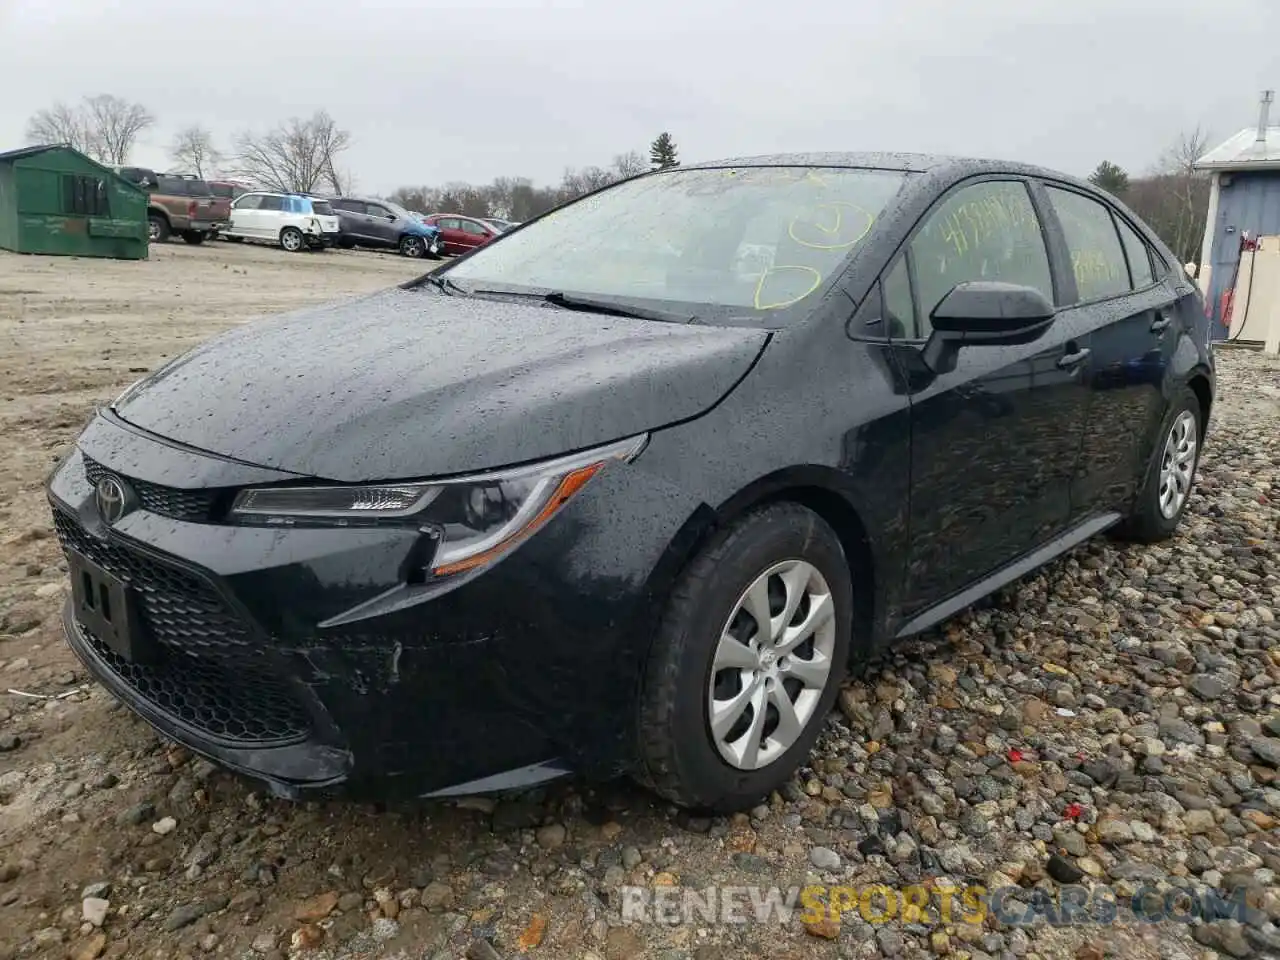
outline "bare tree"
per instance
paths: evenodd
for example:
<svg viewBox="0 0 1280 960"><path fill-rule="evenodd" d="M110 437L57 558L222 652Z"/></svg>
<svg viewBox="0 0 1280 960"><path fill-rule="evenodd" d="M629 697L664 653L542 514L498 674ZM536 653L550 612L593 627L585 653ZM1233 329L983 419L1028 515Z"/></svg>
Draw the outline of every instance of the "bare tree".
<svg viewBox="0 0 1280 960"><path fill-rule="evenodd" d="M263 134L244 132L236 137L235 171L266 188L283 191L312 192L322 183L327 183L337 192L343 192L346 174L338 171L337 159L350 145L350 132L339 128L327 111L321 110L308 119L291 118Z"/></svg>
<svg viewBox="0 0 1280 960"><path fill-rule="evenodd" d="M1171 247L1184 262L1195 258L1203 235L1207 213L1207 175L1195 169L1195 162L1206 153L1209 142L1209 133L1198 126L1192 131L1182 133L1161 160L1162 172L1170 176L1176 203L1176 216L1173 225Z"/></svg>
<svg viewBox="0 0 1280 960"><path fill-rule="evenodd" d="M71 106L57 101L53 106L38 111L29 119L26 129L26 137L35 144L55 144L64 143L83 153L92 153L91 133L83 112L78 106Z"/></svg>
<svg viewBox="0 0 1280 960"><path fill-rule="evenodd" d="M633 150L626 153L615 156L613 162L613 171L617 174L619 179L625 179L648 171L650 165L639 151Z"/></svg>
<svg viewBox="0 0 1280 960"><path fill-rule="evenodd" d="M212 136L208 130L197 124L183 129L176 134L169 151L171 159L176 163L191 170L200 179L205 179L213 170L220 161L221 155L214 144Z"/></svg>
<svg viewBox="0 0 1280 960"><path fill-rule="evenodd" d="M102 94L85 99L83 110L91 131L93 154L100 162L117 165L126 163L129 155L141 132L154 124L155 118L144 106L109 94Z"/></svg>
<svg viewBox="0 0 1280 960"><path fill-rule="evenodd" d="M26 131L29 139L44 143L65 143L105 164L124 164L141 132L154 124L154 117L144 106L109 94L86 97L79 105L69 106L60 102L47 109L40 110L29 120Z"/></svg>

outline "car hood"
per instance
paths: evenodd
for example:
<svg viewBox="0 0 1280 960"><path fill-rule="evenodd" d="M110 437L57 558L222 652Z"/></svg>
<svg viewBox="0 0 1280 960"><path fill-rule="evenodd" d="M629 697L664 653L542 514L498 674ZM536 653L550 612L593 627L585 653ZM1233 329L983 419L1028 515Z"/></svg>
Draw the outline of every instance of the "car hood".
<svg viewBox="0 0 1280 960"><path fill-rule="evenodd" d="M113 407L119 417L155 435L247 463L344 482L440 476L514 464L585 448L695 417L716 404L746 374L770 337L762 330L689 325L613 317L531 304L442 295L432 289L393 288L364 298L252 322L220 336L173 361L126 391Z"/></svg>

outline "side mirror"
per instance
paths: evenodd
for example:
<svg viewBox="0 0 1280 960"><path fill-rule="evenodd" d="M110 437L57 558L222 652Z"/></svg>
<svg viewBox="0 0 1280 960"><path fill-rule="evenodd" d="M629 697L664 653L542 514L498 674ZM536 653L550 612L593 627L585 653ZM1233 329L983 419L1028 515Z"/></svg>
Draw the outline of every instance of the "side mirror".
<svg viewBox="0 0 1280 960"><path fill-rule="evenodd" d="M397 220L397 216L394 214L388 214L387 218L388 222L394 222Z"/></svg>
<svg viewBox="0 0 1280 960"><path fill-rule="evenodd" d="M993 281L967 281L956 285L936 306L930 318L933 331L924 348L924 362L934 373L941 374L954 369L959 348L963 346L1024 344L1037 340L1052 323L1056 310L1044 294L1032 287Z"/></svg>

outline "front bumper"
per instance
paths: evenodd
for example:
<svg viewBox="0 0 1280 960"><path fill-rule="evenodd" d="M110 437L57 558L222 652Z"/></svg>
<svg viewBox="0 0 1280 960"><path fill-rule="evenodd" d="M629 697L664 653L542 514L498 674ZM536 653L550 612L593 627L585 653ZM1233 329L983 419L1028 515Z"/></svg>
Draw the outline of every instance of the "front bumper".
<svg viewBox="0 0 1280 960"><path fill-rule="evenodd" d="M405 570L423 558L423 535L410 528L254 528L217 523L220 499L235 486L268 481L273 472L199 454L153 438L100 414L49 481L48 493L60 542L124 581L137 599L141 628L159 651L146 665L128 662L78 623L70 601L64 619L68 643L101 684L154 727L208 759L264 782L278 795L334 794L381 798L504 789L540 782L570 771L609 776L623 771L630 759L632 699L639 671L643 591L614 590L566 615L546 578L546 565L564 561L563 546L549 527L516 552L537 555L413 594L404 588ZM129 482L140 505L108 528L94 501L94 482L107 471Z"/></svg>

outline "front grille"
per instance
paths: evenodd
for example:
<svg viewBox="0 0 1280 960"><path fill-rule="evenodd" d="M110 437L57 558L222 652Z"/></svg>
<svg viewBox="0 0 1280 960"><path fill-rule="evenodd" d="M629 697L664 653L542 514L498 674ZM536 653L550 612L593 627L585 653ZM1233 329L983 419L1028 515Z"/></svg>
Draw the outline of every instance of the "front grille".
<svg viewBox="0 0 1280 960"><path fill-rule="evenodd" d="M220 491L216 489L188 490L165 486L129 477L123 477L137 494L139 501L146 510L175 519L191 522L207 522L212 519L213 510ZM86 477L90 484L96 484L109 470L100 463L82 455Z"/></svg>
<svg viewBox="0 0 1280 960"><path fill-rule="evenodd" d="M162 644L185 653L213 655L225 660L254 651L251 632L241 618L231 611L211 585L202 578L181 569L157 562L135 551L92 537L73 518L56 509L53 521L62 544L87 557L133 588L152 634Z"/></svg>
<svg viewBox="0 0 1280 960"><path fill-rule="evenodd" d="M139 604L143 629L161 645L155 663L136 664L123 659L96 637L80 628L96 655L116 677L148 702L204 733L221 740L255 744L295 742L309 735L308 715L282 680L262 671L262 658L248 625L228 607L210 583L197 575L155 560L129 548L92 537L71 517L57 508L52 513L61 544L85 556L128 584Z"/></svg>

